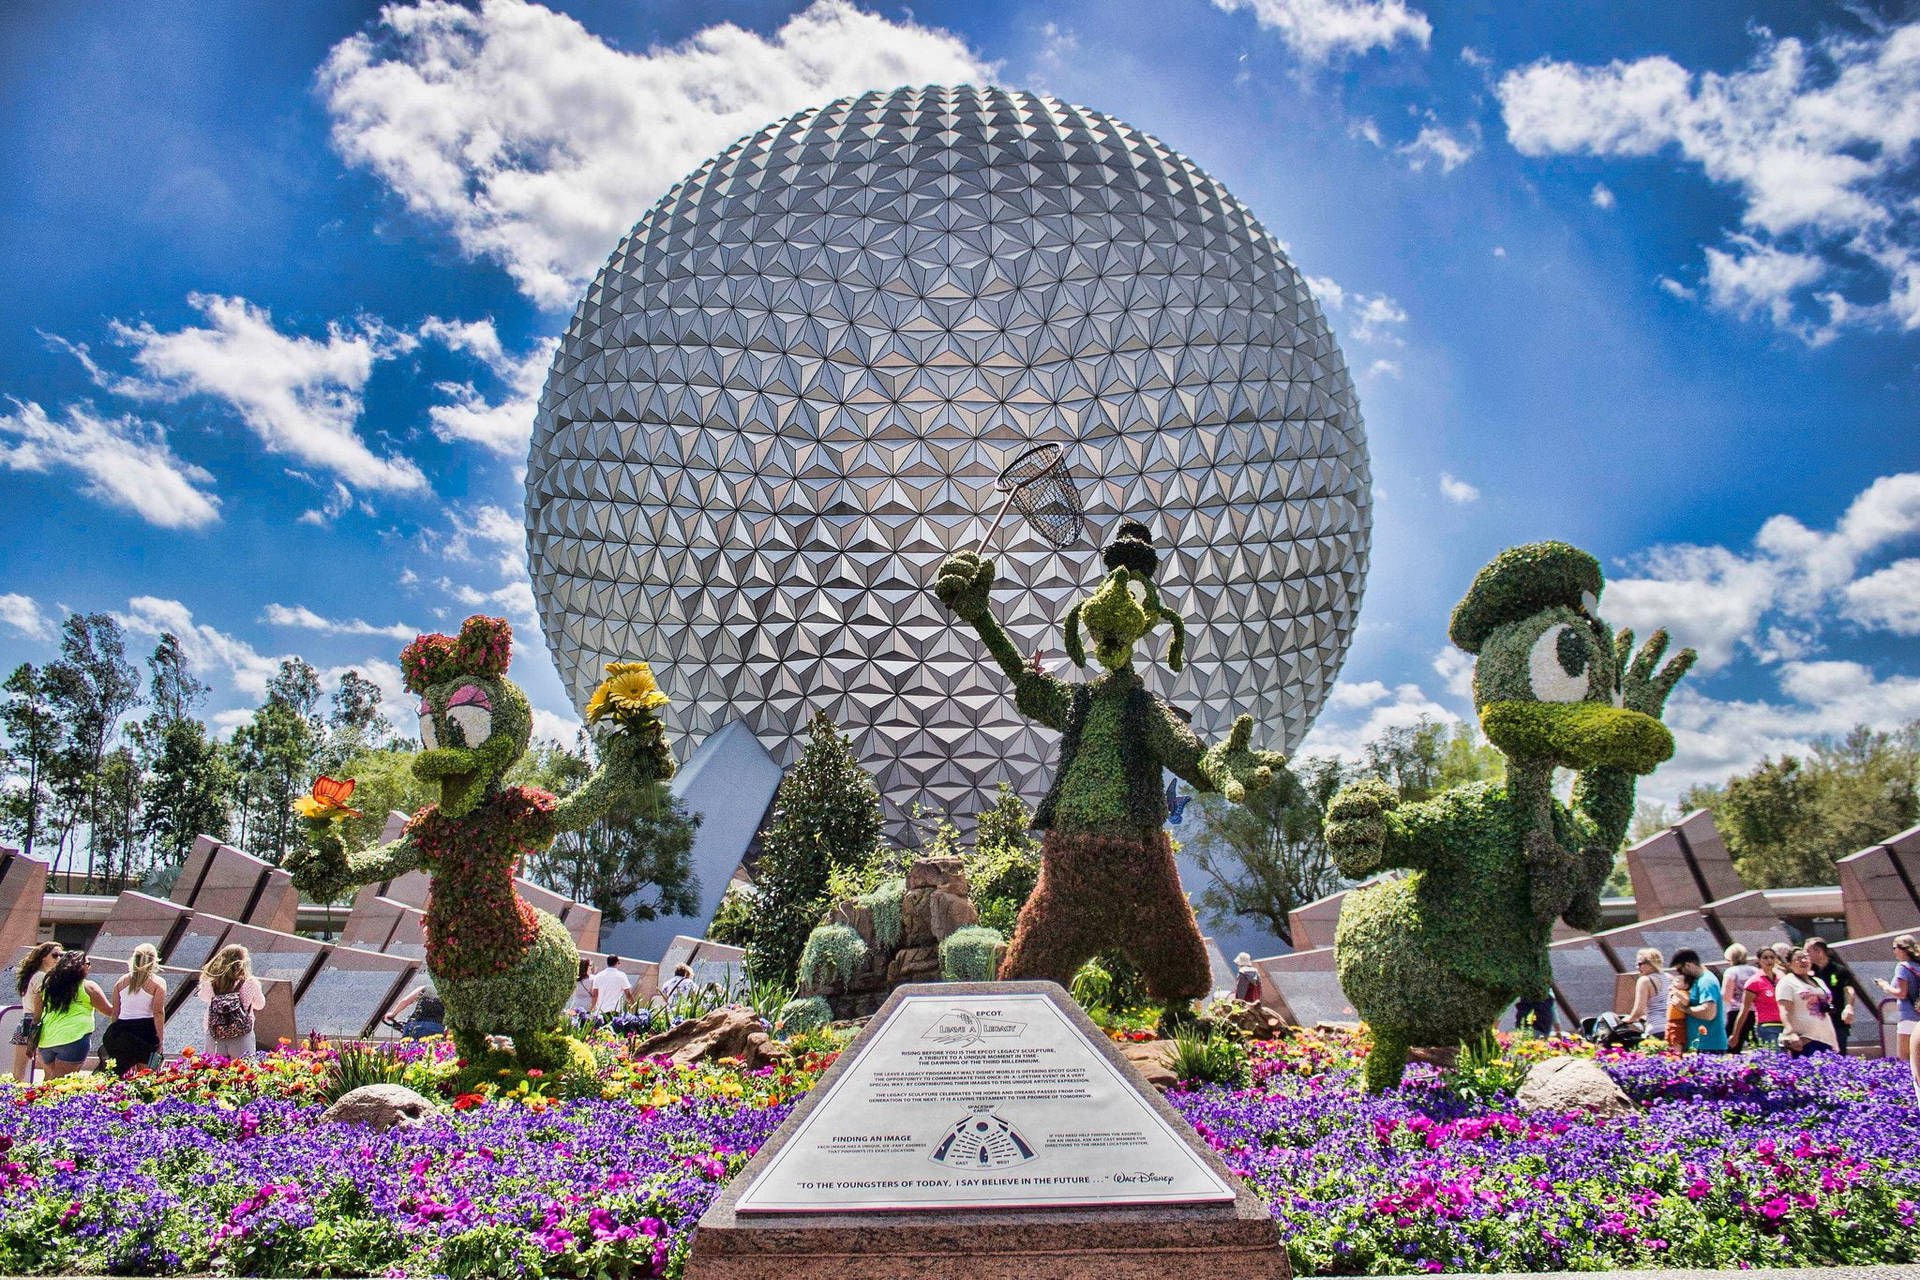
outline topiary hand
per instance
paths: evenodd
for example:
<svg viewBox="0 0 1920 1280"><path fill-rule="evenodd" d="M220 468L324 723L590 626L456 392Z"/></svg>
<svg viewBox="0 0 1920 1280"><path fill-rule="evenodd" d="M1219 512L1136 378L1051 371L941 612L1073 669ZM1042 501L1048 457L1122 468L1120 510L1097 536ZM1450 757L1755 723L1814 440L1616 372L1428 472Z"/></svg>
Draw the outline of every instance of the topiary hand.
<svg viewBox="0 0 1920 1280"><path fill-rule="evenodd" d="M1338 870L1346 877L1370 875L1381 867L1387 831L1387 817L1400 803L1398 794L1379 778L1365 778L1350 785L1337 794L1327 808L1323 831Z"/></svg>
<svg viewBox="0 0 1920 1280"><path fill-rule="evenodd" d="M1231 803L1243 803L1250 794L1258 794L1272 784L1276 770L1286 765L1286 756L1276 752L1249 750L1252 716L1244 714L1236 719L1226 740L1209 749L1203 757L1202 768L1214 787Z"/></svg>
<svg viewBox="0 0 1920 1280"><path fill-rule="evenodd" d="M281 868L291 874L295 889L316 901L332 901L350 886L349 856L337 822L331 819L301 819L306 828L307 844L290 847Z"/></svg>
<svg viewBox="0 0 1920 1280"><path fill-rule="evenodd" d="M988 595L995 579L994 561L985 559L972 552L961 552L948 557L939 567L934 590L940 602L962 620L975 623L988 614Z"/></svg>
<svg viewBox="0 0 1920 1280"><path fill-rule="evenodd" d="M1654 632L1637 653L1633 653L1634 635L1632 629L1622 629L1615 638L1616 669L1621 672L1622 705L1627 709L1640 712L1656 719L1661 718L1666 700L1676 685L1697 659L1697 652L1691 648L1682 648L1655 674L1654 668L1669 644L1669 635L1663 628Z"/></svg>
<svg viewBox="0 0 1920 1280"><path fill-rule="evenodd" d="M608 771L617 777L624 790L636 794L644 792L654 783L669 780L676 772L676 764L665 738L664 725L658 719L650 717L644 726L608 735L600 745L601 756Z"/></svg>

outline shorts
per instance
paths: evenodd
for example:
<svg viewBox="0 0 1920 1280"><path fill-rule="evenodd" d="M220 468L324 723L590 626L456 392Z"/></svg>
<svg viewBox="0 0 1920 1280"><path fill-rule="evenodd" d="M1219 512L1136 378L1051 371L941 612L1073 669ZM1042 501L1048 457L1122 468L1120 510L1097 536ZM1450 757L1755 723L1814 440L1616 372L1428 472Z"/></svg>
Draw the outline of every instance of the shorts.
<svg viewBox="0 0 1920 1280"><path fill-rule="evenodd" d="M83 1063L89 1054L92 1037L90 1033L77 1040L62 1045L39 1048L39 1057L43 1065L50 1066L57 1062L71 1064Z"/></svg>
<svg viewBox="0 0 1920 1280"><path fill-rule="evenodd" d="M1910 1038L1920 1026L1920 1020L1908 1019L1901 1019L1897 1025L1897 1035Z"/></svg>
<svg viewBox="0 0 1920 1280"><path fill-rule="evenodd" d="M40 1027L40 1020L32 1015L24 1014L12 1035L12 1043L17 1046L33 1048L37 1043Z"/></svg>
<svg viewBox="0 0 1920 1280"><path fill-rule="evenodd" d="M1781 1023L1760 1023L1753 1028L1753 1040L1760 1046L1770 1048L1777 1048L1783 1028Z"/></svg>
<svg viewBox="0 0 1920 1280"><path fill-rule="evenodd" d="M1839 1050L1835 1046L1812 1039L1805 1039L1798 1050L1788 1050L1794 1057L1802 1057L1817 1054L1838 1054Z"/></svg>

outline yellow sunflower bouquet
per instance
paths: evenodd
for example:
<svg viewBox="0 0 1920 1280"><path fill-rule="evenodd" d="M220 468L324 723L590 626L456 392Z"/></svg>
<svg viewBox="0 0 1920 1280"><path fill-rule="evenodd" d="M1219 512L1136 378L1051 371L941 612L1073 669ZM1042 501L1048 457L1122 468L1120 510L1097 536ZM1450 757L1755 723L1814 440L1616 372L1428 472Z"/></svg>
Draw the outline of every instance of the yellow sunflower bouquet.
<svg viewBox="0 0 1920 1280"><path fill-rule="evenodd" d="M670 700L660 689L648 664L644 662L617 662L606 664L606 677L592 694L585 710L585 718L591 725L611 720L616 727L627 732L641 733L655 728L660 724L654 712Z"/></svg>

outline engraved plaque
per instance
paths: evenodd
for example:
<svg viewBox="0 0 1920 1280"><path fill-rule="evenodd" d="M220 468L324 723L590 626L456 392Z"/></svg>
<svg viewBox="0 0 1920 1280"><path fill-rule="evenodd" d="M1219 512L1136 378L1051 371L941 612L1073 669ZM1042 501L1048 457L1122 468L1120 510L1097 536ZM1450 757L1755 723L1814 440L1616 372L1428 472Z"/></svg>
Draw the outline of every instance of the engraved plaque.
<svg viewBox="0 0 1920 1280"><path fill-rule="evenodd" d="M1195 1140L1142 1094L1143 1083L1105 1051L1045 993L978 992L905 995L829 1083L737 1200L739 1214L764 1213L1229 1202L1237 1194L1191 1146Z"/></svg>

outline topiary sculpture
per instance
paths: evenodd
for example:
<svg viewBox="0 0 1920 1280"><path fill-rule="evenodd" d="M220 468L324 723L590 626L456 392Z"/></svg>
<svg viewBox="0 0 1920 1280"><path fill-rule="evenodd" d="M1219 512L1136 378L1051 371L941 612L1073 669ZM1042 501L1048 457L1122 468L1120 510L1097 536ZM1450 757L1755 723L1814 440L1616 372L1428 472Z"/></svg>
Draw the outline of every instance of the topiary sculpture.
<svg viewBox="0 0 1920 1280"><path fill-rule="evenodd" d="M507 771L529 746L533 716L525 695L507 678L512 632L505 620L477 616L467 619L457 636L423 635L407 646L400 659L407 690L418 695L422 751L412 765L416 778L439 785L440 800L415 814L398 840L372 849L349 850L339 820L348 812L324 800L320 786L306 806L309 847L293 851L286 865L302 893L331 900L352 887L424 867L434 878L425 917L427 968L445 1005L448 1027L462 1056L472 1063L488 1057L487 1036L511 1036L518 1067L555 1070L572 1060L574 1042L556 1032L577 980L579 958L574 943L558 919L529 905L513 888L518 859L545 847L559 831L586 828L619 804L650 805L675 766L654 709L665 701L644 664L614 664L588 707L588 720L614 719L621 728L602 742L603 764L564 800L533 788L502 786Z"/></svg>
<svg viewBox="0 0 1920 1280"><path fill-rule="evenodd" d="M1184 627L1178 615L1161 604L1154 578L1159 563L1146 526L1127 520L1102 555L1109 572L1098 588L1070 610L1065 621L1065 652L1078 665L1088 664L1080 633L1083 623L1105 675L1075 685L1028 666L988 607L995 565L970 551L951 556L940 566L935 591L944 606L973 626L1013 686L1019 712L1062 734L1061 760L1053 787L1036 810L1033 827L1044 832L1039 881L1021 911L999 979L1049 979L1067 986L1083 962L1109 947L1126 951L1144 974L1153 997L1172 1006L1205 995L1211 985L1207 956L1191 907L1182 891L1164 826L1168 815L1161 770L1170 770L1201 792L1219 791L1233 802L1270 784L1283 756L1248 749L1252 717L1241 715L1225 740L1207 749L1165 702L1149 693L1132 666L1133 647L1164 620L1174 628L1168 663L1177 672L1184 665Z"/></svg>
<svg viewBox="0 0 1920 1280"><path fill-rule="evenodd" d="M1673 737L1659 720L1668 695L1696 658L1684 649L1654 673L1669 639L1659 630L1635 654L1630 630L1615 635L1595 613L1604 580L1595 558L1564 543L1546 542L1508 549L1483 568L1453 614L1449 637L1477 660L1473 697L1482 727L1506 761L1505 781L1460 787L1420 803L1402 804L1386 783L1371 779L1346 788L1330 803L1324 832L1341 874L1357 878L1398 867L1413 874L1353 893L1343 905L1335 941L1337 971L1344 992L1373 1031L1366 1086L1374 1092L1399 1084L1412 1045L1450 1046L1482 1039L1508 1004L1550 984L1548 943L1555 918L1587 931L1599 925L1599 893L1633 816L1635 776L1649 773L1674 752ZM1554 798L1550 785L1558 766L1578 770L1571 811Z"/></svg>

